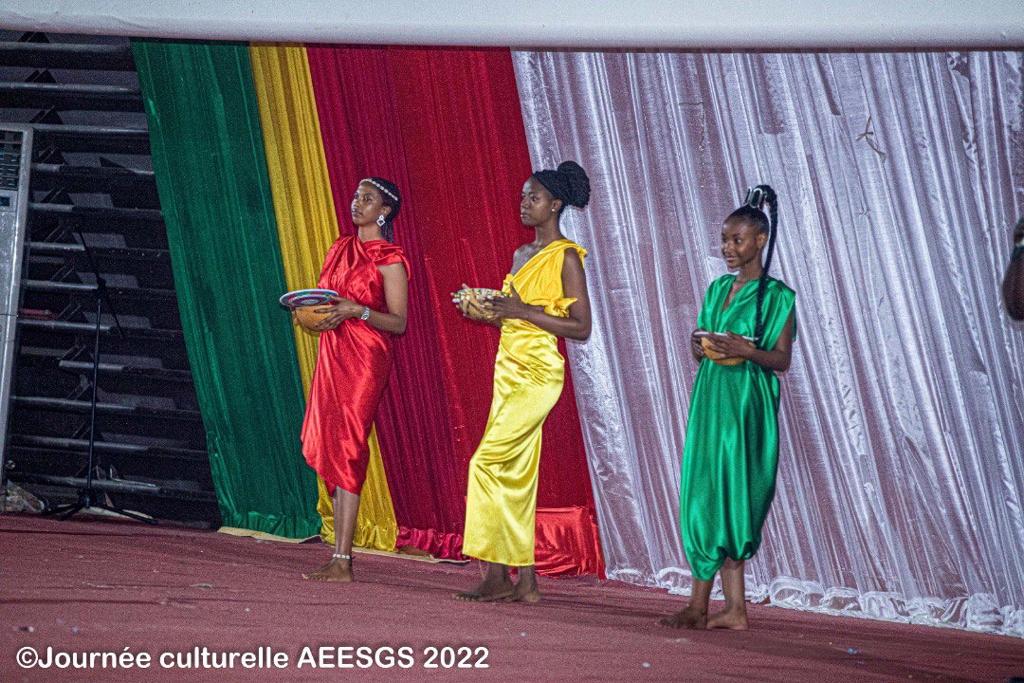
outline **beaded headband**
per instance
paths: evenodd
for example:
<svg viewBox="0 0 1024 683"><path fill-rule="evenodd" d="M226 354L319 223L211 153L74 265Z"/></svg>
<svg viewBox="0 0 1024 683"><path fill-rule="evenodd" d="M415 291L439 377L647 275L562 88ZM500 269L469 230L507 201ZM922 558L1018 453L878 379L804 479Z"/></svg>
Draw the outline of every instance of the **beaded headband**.
<svg viewBox="0 0 1024 683"><path fill-rule="evenodd" d="M397 196L386 188L381 184L377 182L370 178L365 178L359 182L360 184L364 183L368 183L374 186L379 190L384 193L396 202L400 201L398 196Z"/></svg>

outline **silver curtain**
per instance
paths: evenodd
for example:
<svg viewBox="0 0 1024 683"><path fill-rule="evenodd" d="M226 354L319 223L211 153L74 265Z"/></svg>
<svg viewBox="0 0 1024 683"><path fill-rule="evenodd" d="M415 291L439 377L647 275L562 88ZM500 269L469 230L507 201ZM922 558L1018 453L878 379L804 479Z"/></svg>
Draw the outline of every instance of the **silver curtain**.
<svg viewBox="0 0 1024 683"><path fill-rule="evenodd" d="M799 332L792 369L783 376L779 486L760 552L748 565L748 597L803 609L1024 635L1024 327L1010 323L1001 306L999 283L1009 254L1010 227L1024 208L1024 125L1021 53L879 54L734 54L518 52L513 55L534 167L552 167L562 159L576 159L589 171L594 189L590 208L573 214L566 231L592 251L587 266L595 313L593 337L569 349L610 577L688 593L689 577L678 532L678 478L694 365L687 346L706 285L725 270L718 249L720 225L750 185L768 181L781 197L780 234L773 273L796 289Z"/></svg>

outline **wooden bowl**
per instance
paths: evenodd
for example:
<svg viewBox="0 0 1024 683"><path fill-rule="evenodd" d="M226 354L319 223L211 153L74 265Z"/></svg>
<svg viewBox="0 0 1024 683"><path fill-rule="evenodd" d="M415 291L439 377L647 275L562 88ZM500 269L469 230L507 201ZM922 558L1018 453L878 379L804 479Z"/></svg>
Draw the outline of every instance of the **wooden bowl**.
<svg viewBox="0 0 1024 683"><path fill-rule="evenodd" d="M743 363L746 359L739 357L728 357L712 348L712 340L710 335L701 337L701 343L705 357L720 365L727 366L734 366ZM752 348L754 344L750 344Z"/></svg>
<svg viewBox="0 0 1024 683"><path fill-rule="evenodd" d="M506 296L500 290L485 288L465 288L453 293L452 300L468 318L484 322L490 322L494 320L493 316L485 312L481 306L482 302Z"/></svg>
<svg viewBox="0 0 1024 683"><path fill-rule="evenodd" d="M330 311L319 313L317 311L325 307L324 305L312 305L310 306L298 307L293 310L296 320L300 326L311 332L316 333L321 332L315 326L331 314Z"/></svg>

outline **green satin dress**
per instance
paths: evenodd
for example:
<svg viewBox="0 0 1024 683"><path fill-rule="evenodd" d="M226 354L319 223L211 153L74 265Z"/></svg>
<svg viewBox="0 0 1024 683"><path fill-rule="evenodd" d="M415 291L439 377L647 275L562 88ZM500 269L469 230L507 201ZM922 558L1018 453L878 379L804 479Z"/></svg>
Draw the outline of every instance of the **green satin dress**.
<svg viewBox="0 0 1024 683"><path fill-rule="evenodd" d="M744 560L753 556L760 545L762 527L774 496L778 455L778 431L779 381L775 373L748 361L735 366L723 366L702 358L694 383L681 470L680 519L685 553L695 579L710 581L726 559ZM754 335L757 279L744 284L727 307L723 307L736 277L731 274L716 279L708 288L698 319L698 328L721 333L729 331L746 336ZM795 305L795 292L782 282L769 277L763 301L764 339L758 346L763 349L773 349Z"/></svg>

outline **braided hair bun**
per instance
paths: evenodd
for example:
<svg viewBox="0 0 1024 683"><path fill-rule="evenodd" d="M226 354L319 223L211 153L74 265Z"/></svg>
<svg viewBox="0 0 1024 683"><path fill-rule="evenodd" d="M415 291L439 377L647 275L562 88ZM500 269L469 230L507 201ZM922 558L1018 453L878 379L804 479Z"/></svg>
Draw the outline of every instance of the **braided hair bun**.
<svg viewBox="0 0 1024 683"><path fill-rule="evenodd" d="M550 192L553 197L562 201L563 207L570 205L582 208L586 206L590 197L590 182L585 170L574 161L563 161L556 170L546 169L534 172L533 177L538 181Z"/></svg>
<svg viewBox="0 0 1024 683"><path fill-rule="evenodd" d="M577 162L569 160L560 163L556 171L565 178L567 188L566 197L562 200L571 205L582 208L588 204L591 190L589 178L584 169Z"/></svg>

